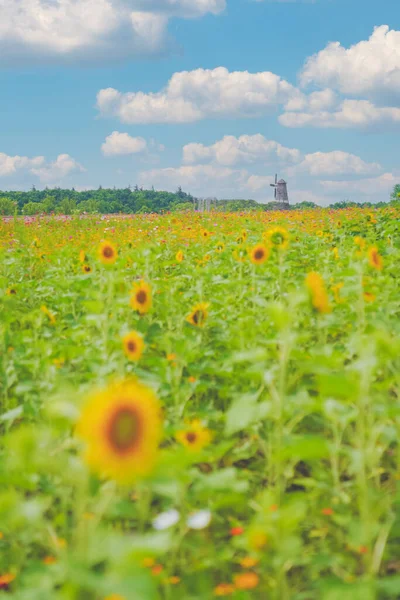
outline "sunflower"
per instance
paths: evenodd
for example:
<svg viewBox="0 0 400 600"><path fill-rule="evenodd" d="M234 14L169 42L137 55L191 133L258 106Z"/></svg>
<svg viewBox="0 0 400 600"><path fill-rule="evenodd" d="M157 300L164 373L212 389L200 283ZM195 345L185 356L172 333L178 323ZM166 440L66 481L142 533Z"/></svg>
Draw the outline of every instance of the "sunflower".
<svg viewBox="0 0 400 600"><path fill-rule="evenodd" d="M178 262L182 262L184 258L183 252L180 250L179 250L176 255L176 257L175 257Z"/></svg>
<svg viewBox="0 0 400 600"><path fill-rule="evenodd" d="M363 296L365 301L371 303L375 301L376 297L373 293L366 291L364 291Z"/></svg>
<svg viewBox="0 0 400 600"><path fill-rule="evenodd" d="M161 419L159 402L153 391L136 380L130 380L113 384L105 389L93 394L88 400L83 410L77 425L76 434L87 443L84 458L91 469L99 475L109 477L120 483L129 483L151 472L156 461L161 434Z"/></svg>
<svg viewBox="0 0 400 600"><path fill-rule="evenodd" d="M383 260L376 247L371 247L368 251L368 257L370 266L376 269L377 270L382 270L383 268Z"/></svg>
<svg viewBox="0 0 400 600"><path fill-rule="evenodd" d="M258 244L251 250L250 255L250 259L253 264L260 264L264 263L267 259L269 253L267 248L262 244Z"/></svg>
<svg viewBox="0 0 400 600"><path fill-rule="evenodd" d="M321 313L327 313L331 312L331 309L328 296L323 279L318 273L314 272L310 272L306 278L306 285L310 292L312 304L315 309L316 310Z"/></svg>
<svg viewBox="0 0 400 600"><path fill-rule="evenodd" d="M14 581L15 577L15 575L11 573L6 573L2 575L0 575L0 589L4 589L7 590L9 585Z"/></svg>
<svg viewBox="0 0 400 600"><path fill-rule="evenodd" d="M278 249L283 249L287 247L289 242L289 232L283 227L277 226L267 231L264 235L265 239Z"/></svg>
<svg viewBox="0 0 400 600"><path fill-rule="evenodd" d="M205 239L206 239L211 235L209 231L205 229L201 230L201 236Z"/></svg>
<svg viewBox="0 0 400 600"><path fill-rule="evenodd" d="M196 452L200 451L204 447L210 443L211 439L211 434L209 430L202 425L200 420L193 420L189 425L187 429L177 432L176 437L175 435L176 440L191 451Z"/></svg>
<svg viewBox="0 0 400 600"><path fill-rule="evenodd" d="M225 244L222 242L218 242L216 246L216 251L220 253L224 251L225 247Z"/></svg>
<svg viewBox="0 0 400 600"><path fill-rule="evenodd" d="M141 314L147 313L150 309L152 305L152 300L151 289L150 285L146 283L142 280L141 282L135 283L133 288L131 297L130 302L131 307L136 310Z"/></svg>
<svg viewBox="0 0 400 600"><path fill-rule="evenodd" d="M142 355L144 347L144 341L142 337L138 332L132 331L123 337L123 345L126 356L130 359L135 361L139 360Z"/></svg>
<svg viewBox="0 0 400 600"><path fill-rule="evenodd" d="M92 272L92 268L88 264L84 264L83 263L82 268L83 273L88 274Z"/></svg>
<svg viewBox="0 0 400 600"><path fill-rule="evenodd" d="M208 316L208 311L209 303L203 303L198 304L193 307L192 311L186 320L190 323L195 326L202 327L204 324Z"/></svg>
<svg viewBox="0 0 400 600"><path fill-rule="evenodd" d="M98 251L99 260L104 264L113 264L116 262L118 255L117 251L114 245L111 242L105 241L100 243Z"/></svg>
<svg viewBox="0 0 400 600"><path fill-rule="evenodd" d="M16 288L11 287L6 290L6 295L16 295L17 293L17 292Z"/></svg>

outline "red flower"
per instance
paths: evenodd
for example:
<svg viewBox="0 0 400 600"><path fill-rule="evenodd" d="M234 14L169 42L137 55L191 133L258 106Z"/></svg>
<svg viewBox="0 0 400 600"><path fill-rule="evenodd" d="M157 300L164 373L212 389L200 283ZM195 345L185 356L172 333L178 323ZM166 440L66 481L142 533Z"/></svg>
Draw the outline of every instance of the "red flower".
<svg viewBox="0 0 400 600"><path fill-rule="evenodd" d="M230 531L231 536L235 536L243 534L244 530L242 527L233 527Z"/></svg>

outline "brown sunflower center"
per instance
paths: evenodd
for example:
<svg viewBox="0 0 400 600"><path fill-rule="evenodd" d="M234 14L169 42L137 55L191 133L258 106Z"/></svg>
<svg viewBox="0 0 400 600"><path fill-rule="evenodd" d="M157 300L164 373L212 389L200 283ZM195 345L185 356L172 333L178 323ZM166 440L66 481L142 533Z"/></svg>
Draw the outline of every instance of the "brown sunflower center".
<svg viewBox="0 0 400 600"><path fill-rule="evenodd" d="M133 353L134 352L136 351L137 347L136 348L136 343L134 341L130 340L129 342L128 340L127 347L128 351Z"/></svg>
<svg viewBox="0 0 400 600"><path fill-rule="evenodd" d="M106 258L112 258L114 254L114 253L113 249L109 246L105 246L103 250L103 256Z"/></svg>
<svg viewBox="0 0 400 600"><path fill-rule="evenodd" d="M86 272L90 272L91 270L90 266L85 266L85 270Z"/></svg>
<svg viewBox="0 0 400 600"><path fill-rule="evenodd" d="M145 291L143 290L139 290L136 295L136 299L139 304L145 304L147 297L147 295Z"/></svg>
<svg viewBox="0 0 400 600"><path fill-rule="evenodd" d="M254 252L254 257L256 260L260 260L264 257L264 253L263 249L259 249Z"/></svg>
<svg viewBox="0 0 400 600"><path fill-rule="evenodd" d="M197 439L197 435L195 432L191 431L186 433L186 440L191 444L195 443L196 439Z"/></svg>
<svg viewBox="0 0 400 600"><path fill-rule="evenodd" d="M13 295L15 295L16 294L16 290L12 288L10 290L10 294Z"/></svg>
<svg viewBox="0 0 400 600"><path fill-rule="evenodd" d="M193 314L193 318L192 316L193 323L197 324L195 325L202 323L204 320L205 316L203 311L199 309L200 310L196 310Z"/></svg>
<svg viewBox="0 0 400 600"><path fill-rule="evenodd" d="M127 407L118 409L111 419L108 430L108 441L115 451L122 453L129 451L135 446L139 438L140 430L138 417L135 410L130 407Z"/></svg>

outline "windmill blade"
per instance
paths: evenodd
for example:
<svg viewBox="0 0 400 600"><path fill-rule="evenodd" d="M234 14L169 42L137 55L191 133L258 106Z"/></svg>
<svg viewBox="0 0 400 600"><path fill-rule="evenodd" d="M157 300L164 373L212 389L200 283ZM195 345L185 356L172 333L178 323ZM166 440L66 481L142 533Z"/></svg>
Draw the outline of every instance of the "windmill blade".
<svg viewBox="0 0 400 600"><path fill-rule="evenodd" d="M275 174L275 184L277 184L277 174Z"/></svg>

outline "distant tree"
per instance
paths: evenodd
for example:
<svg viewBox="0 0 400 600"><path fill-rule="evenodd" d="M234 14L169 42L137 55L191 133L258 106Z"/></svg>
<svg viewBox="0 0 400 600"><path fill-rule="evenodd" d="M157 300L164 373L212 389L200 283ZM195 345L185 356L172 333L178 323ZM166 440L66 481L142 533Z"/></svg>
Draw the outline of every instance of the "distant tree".
<svg viewBox="0 0 400 600"><path fill-rule="evenodd" d="M394 187L392 192L390 198L392 201L397 200L395 201L400 200L400 184L396 184Z"/></svg>
<svg viewBox="0 0 400 600"><path fill-rule="evenodd" d="M75 200L71 198L64 198L59 204L57 208L57 213L59 214L70 215L74 213L77 207L77 204Z"/></svg>
<svg viewBox="0 0 400 600"><path fill-rule="evenodd" d="M56 206L56 203L54 197L47 195L42 202L44 207L44 211L48 214L54 211Z"/></svg>
<svg viewBox="0 0 400 600"><path fill-rule="evenodd" d="M171 206L171 211L181 212L188 211L193 211L193 204L190 202L180 202L182 203L177 203Z"/></svg>
<svg viewBox="0 0 400 600"><path fill-rule="evenodd" d="M92 214L100 212L100 207L101 203L94 199L89 199L83 201L79 203L78 208L77 206L79 212L82 213L84 212Z"/></svg>
<svg viewBox="0 0 400 600"><path fill-rule="evenodd" d="M11 200L10 198L6 197L0 197L0 215L6 216L15 214L16 211L18 207L17 202Z"/></svg>
<svg viewBox="0 0 400 600"><path fill-rule="evenodd" d="M313 202L309 201L303 201L303 202L295 204L290 208L297 209L295 210L300 209L315 208L319 206Z"/></svg>
<svg viewBox="0 0 400 600"><path fill-rule="evenodd" d="M137 212L141 214L147 214L152 212L150 208L147 206L145 205L141 207Z"/></svg>
<svg viewBox="0 0 400 600"><path fill-rule="evenodd" d="M30 216L38 214L43 213L45 212L44 208L44 204L40 202L29 202L23 206L23 214L26 215Z"/></svg>

